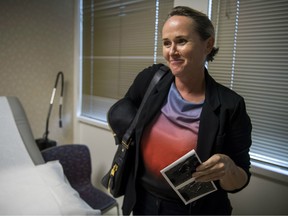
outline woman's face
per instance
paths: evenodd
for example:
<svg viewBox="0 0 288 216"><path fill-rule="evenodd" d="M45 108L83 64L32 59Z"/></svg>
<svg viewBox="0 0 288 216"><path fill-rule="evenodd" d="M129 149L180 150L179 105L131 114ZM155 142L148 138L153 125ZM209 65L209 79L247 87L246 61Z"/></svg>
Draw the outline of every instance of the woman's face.
<svg viewBox="0 0 288 216"><path fill-rule="evenodd" d="M206 57L211 51L213 47L214 43L214 39L211 37L205 41L201 39L199 34L195 30L195 22L191 18L183 16L171 16L165 23L162 30L163 50L163 55L166 60L169 67L174 75L179 77L185 75L192 74L191 71L203 71L205 63Z"/></svg>

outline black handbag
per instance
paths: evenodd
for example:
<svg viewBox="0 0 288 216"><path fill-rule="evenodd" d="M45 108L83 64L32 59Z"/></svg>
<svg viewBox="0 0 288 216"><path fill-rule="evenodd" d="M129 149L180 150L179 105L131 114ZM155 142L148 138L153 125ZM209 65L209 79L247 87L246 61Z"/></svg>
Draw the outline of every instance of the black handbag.
<svg viewBox="0 0 288 216"><path fill-rule="evenodd" d="M102 185L106 188L111 195L116 198L121 196L125 194L126 187L128 182L129 175L132 174L131 169L134 162L135 155L132 147L134 143L133 135L135 127L142 109L150 93L154 87L157 83L169 69L167 66L161 66L159 70L155 74L150 83L138 110L133 103L129 100L125 98L121 99L114 104L109 110L107 114L107 120L115 138L115 142L118 147L114 156L111 167L107 174L103 177L101 181Z"/></svg>

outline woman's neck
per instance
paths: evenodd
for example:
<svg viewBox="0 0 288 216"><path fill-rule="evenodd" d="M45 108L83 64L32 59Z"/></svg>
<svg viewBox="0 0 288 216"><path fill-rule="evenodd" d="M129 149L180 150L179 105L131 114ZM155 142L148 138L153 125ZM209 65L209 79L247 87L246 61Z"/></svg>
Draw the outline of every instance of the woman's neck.
<svg viewBox="0 0 288 216"><path fill-rule="evenodd" d="M181 96L186 100L191 102L198 103L204 101L205 97L205 76L204 71L203 73L199 73L197 76L183 77L176 77L175 80L175 85Z"/></svg>

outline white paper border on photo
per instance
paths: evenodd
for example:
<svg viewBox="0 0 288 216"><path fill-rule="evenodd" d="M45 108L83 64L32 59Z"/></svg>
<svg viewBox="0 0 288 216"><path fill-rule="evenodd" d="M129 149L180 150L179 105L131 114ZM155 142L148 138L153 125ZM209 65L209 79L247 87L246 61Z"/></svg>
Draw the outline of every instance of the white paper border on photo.
<svg viewBox="0 0 288 216"><path fill-rule="evenodd" d="M178 195L184 203L186 205L194 201L211 193L217 190L217 188L212 180L211 183L214 189L211 190L206 193L200 195L187 201L181 194L178 190L188 184L195 181L195 179L191 177L192 178L182 183L176 187L174 185L166 174L167 171L174 167L182 162L186 161L187 158L194 156L198 159L199 163L202 163L194 149L190 151L183 156L172 163L164 168L160 171L163 176L167 181L169 184Z"/></svg>

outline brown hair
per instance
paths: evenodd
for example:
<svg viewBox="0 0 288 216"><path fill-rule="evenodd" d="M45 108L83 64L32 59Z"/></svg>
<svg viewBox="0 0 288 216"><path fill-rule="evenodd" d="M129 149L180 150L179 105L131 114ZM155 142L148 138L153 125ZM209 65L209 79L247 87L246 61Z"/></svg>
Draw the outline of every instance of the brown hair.
<svg viewBox="0 0 288 216"><path fill-rule="evenodd" d="M199 34L202 39L205 40L212 36L213 37L215 37L214 27L212 23L208 17L203 13L189 7L183 6L178 6L176 7L175 7L170 11L168 15L168 19L173 16L184 16L189 17L195 21L196 25L196 30ZM212 62L219 49L220 48L213 47L210 53L206 56L206 61L210 61Z"/></svg>

